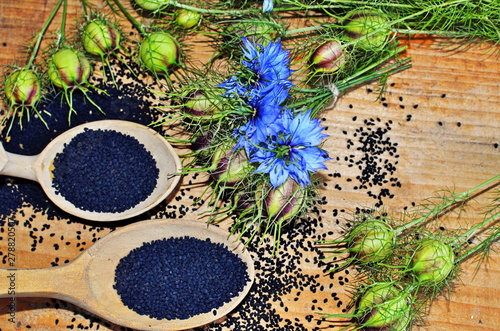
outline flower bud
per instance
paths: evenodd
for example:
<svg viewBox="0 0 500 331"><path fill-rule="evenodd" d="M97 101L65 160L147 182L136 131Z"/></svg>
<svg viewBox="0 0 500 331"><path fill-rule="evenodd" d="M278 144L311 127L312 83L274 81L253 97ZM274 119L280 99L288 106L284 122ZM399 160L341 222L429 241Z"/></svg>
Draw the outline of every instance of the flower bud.
<svg viewBox="0 0 500 331"><path fill-rule="evenodd" d="M258 199L258 195L257 192L249 192L246 190L236 190L232 197L233 201L234 211L238 213L243 213L251 209L256 206L260 206Z"/></svg>
<svg viewBox="0 0 500 331"><path fill-rule="evenodd" d="M229 187L235 187L251 173L253 172L253 166L249 163L245 150L241 149L234 151L232 147L228 148L223 146L215 152L212 161L212 165L214 169L211 173L212 178L224 186Z"/></svg>
<svg viewBox="0 0 500 331"><path fill-rule="evenodd" d="M95 20L88 23L84 28L82 38L83 46L87 52L93 55L100 56L102 57L119 49L121 40L121 33L117 26L106 20Z"/></svg>
<svg viewBox="0 0 500 331"><path fill-rule="evenodd" d="M55 86L66 89L71 88L75 88L84 83L87 83L91 72L91 67L89 61L82 53L71 48L64 48L52 55L48 67L48 76L49 78Z"/></svg>
<svg viewBox="0 0 500 331"><path fill-rule="evenodd" d="M199 151L204 149L210 146L210 143L212 139L212 134L205 132L201 132L192 137L194 138L193 139L191 143L191 148L196 151Z"/></svg>
<svg viewBox="0 0 500 331"><path fill-rule="evenodd" d="M198 25L201 19L201 14L195 11L184 9L179 9L176 11L176 15L175 20L178 25L186 29L188 29L192 28L197 25Z"/></svg>
<svg viewBox="0 0 500 331"><path fill-rule="evenodd" d="M340 69L344 64L346 60L346 56L342 47L338 41L332 40L328 40L316 49L312 54L310 58L310 62L316 72L333 73Z"/></svg>
<svg viewBox="0 0 500 331"><path fill-rule="evenodd" d="M36 74L32 70L26 69L20 69L9 74L4 84L4 90L6 98L10 101L11 105L29 106L33 106L40 100L41 94L41 84Z"/></svg>
<svg viewBox="0 0 500 331"><path fill-rule="evenodd" d="M161 32L155 32L145 37L140 47L139 51L140 57L144 65L151 71L155 73L163 73L168 74L169 69L178 64L179 56L179 46L174 37L167 33Z"/></svg>
<svg viewBox="0 0 500 331"><path fill-rule="evenodd" d="M285 182L276 188L270 190L265 197L265 206L268 218L270 220L277 222L283 222L291 219L300 212L305 202L306 195L304 189L295 180L288 178Z"/></svg>
<svg viewBox="0 0 500 331"><path fill-rule="evenodd" d="M140 7L146 10L153 11L159 10L160 9L170 4L170 0L134 0L135 3Z"/></svg>
<svg viewBox="0 0 500 331"><path fill-rule="evenodd" d="M359 326L364 329L397 330L405 330L411 321L410 316L410 312L411 306L409 302L410 298L406 293L400 291L397 287L390 283L379 283L372 286L367 290L363 294L360 298L357 305L357 312L359 315Z"/></svg>
<svg viewBox="0 0 500 331"><path fill-rule="evenodd" d="M221 110L222 106L220 101L214 96L212 91L195 90L188 93L185 98L183 110L186 113L198 117L198 120L211 119L213 115ZM222 89L219 95L223 93Z"/></svg>
<svg viewBox="0 0 500 331"><path fill-rule="evenodd" d="M348 245L350 253L355 256L357 260L367 263L371 263L381 261L392 253L392 247L395 235L393 230L386 222L374 219L366 221L355 226L348 235Z"/></svg>
<svg viewBox="0 0 500 331"><path fill-rule="evenodd" d="M375 10L365 9L361 10L356 10L352 11L348 14L344 23L344 29L346 30L348 37L355 39L362 38L355 44L359 47L366 50L374 50L382 48L386 43L391 32L390 28L386 26L388 20L383 13Z"/></svg>
<svg viewBox="0 0 500 331"><path fill-rule="evenodd" d="M448 244L434 239L426 239L420 243L420 244L413 256L412 261L412 270L416 275L418 282L429 282L436 283L445 279L449 275L453 268L455 258L453 250Z"/></svg>

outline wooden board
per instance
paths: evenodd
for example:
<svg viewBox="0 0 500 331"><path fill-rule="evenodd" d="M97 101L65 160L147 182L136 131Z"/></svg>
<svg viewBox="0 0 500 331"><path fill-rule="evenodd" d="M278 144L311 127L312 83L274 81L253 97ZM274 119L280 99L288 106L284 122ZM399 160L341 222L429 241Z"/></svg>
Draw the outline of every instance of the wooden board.
<svg viewBox="0 0 500 331"><path fill-rule="evenodd" d="M318 324L317 312L341 313L348 303L348 281L354 282L354 277L345 273L330 275L324 273L324 266L319 266L317 251L310 248L315 239L334 238L339 234L340 227L356 208L372 208L379 202L386 211L396 212L423 202L441 189L464 191L498 174L500 161L500 65L498 51L485 53L485 49L475 47L459 52L444 52L436 40L415 38L409 41L408 55L413 58L413 67L390 78L384 100L377 101L372 86L358 88L343 95L334 107L324 112L324 123L330 136L325 145L333 160L328 163L328 170L321 172L323 202L313 214L309 227L306 220L297 226L303 230L285 236L283 256L274 261L266 252L255 252L257 277L252 303L260 300L269 303L265 308L268 319L261 322L251 313L243 306L232 315L231 319L220 325L220 330L258 330L257 325L262 322L270 330L313 330L320 327L339 329L340 322ZM474 274L475 262L465 263L461 277L453 290L433 303L425 325L418 329L435 331L468 330L497 330L500 323L500 257L495 253ZM15 231L15 267L45 267L70 261L94 241L110 231L109 227L91 223L86 224L57 219L52 221L27 207ZM74 329L103 330L120 330L119 326L97 320L79 308L62 302L48 299L27 299L17 298L15 312L10 316L9 299L0 300L0 330L66 330L72 325ZM41 27L56 1L52 0L1 0L0 5L0 65L23 64L23 48ZM383 136L394 153L383 152L376 161L382 166L389 164L395 166L387 177L397 184L359 188L363 184L374 183L374 179L360 180L367 166L359 132L368 128L391 128ZM166 207L170 218L204 220L200 215L207 207L193 207L193 198L202 193L206 176L185 177L176 197ZM460 218L449 216L444 224L448 229L476 223L482 218L476 207L464 212ZM8 262L8 229L6 224L1 227L0 246L4 267ZM196 56L202 61L211 55L206 45L195 43ZM68 13L72 19L80 14L77 1L69 1ZM278 277L281 281L270 282L269 277ZM382 188L391 196L380 195ZM216 325L206 330L219 330ZM374 199L368 191L381 198Z"/></svg>

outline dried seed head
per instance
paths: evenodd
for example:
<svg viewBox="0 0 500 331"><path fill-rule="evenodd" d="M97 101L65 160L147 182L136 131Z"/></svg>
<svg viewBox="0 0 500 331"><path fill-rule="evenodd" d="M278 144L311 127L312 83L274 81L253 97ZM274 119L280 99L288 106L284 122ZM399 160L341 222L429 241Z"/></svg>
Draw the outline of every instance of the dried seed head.
<svg viewBox="0 0 500 331"><path fill-rule="evenodd" d="M89 62L85 55L75 49L69 48L64 48L53 54L49 62L48 69L48 76L54 85L61 88L68 89L76 88L81 85L87 83L91 72L91 67Z"/></svg>
<svg viewBox="0 0 500 331"><path fill-rule="evenodd" d="M82 34L82 40L85 50L92 55L101 56L101 57L111 53L119 49L121 40L121 32L117 26L108 21L99 19L89 22L84 28Z"/></svg>
<svg viewBox="0 0 500 331"><path fill-rule="evenodd" d="M198 25L201 19L201 14L197 12L191 10L183 9L178 9L176 12L175 21L178 25L186 29L188 29L192 28L197 25Z"/></svg>
<svg viewBox="0 0 500 331"><path fill-rule="evenodd" d="M159 10L160 9L170 4L170 0L134 0L135 3L140 7L146 10L153 11Z"/></svg>
<svg viewBox="0 0 500 331"><path fill-rule="evenodd" d="M441 241L434 239L424 239L419 245L412 259L412 270L416 275L418 281L422 283L425 282L436 283L445 279L450 273L453 270L455 257L453 250L449 245Z"/></svg>
<svg viewBox="0 0 500 331"><path fill-rule="evenodd" d="M179 46L175 38L170 35L170 34L162 32L156 32L146 36L143 41L140 47L139 52L142 63L151 71L156 74L168 74L169 70L178 64L180 51Z"/></svg>
<svg viewBox="0 0 500 331"><path fill-rule="evenodd" d="M6 97L12 106L33 106L41 99L41 84L39 78L32 70L26 69L21 69L13 72L8 75L4 84L4 92Z"/></svg>
<svg viewBox="0 0 500 331"><path fill-rule="evenodd" d="M356 44L359 47L366 50L374 50L382 48L386 43L391 32L390 28L386 27L388 20L383 13L376 10L368 9L364 9L362 10L354 10L348 14L344 22L344 28L350 38L355 39L359 39Z"/></svg>
<svg viewBox="0 0 500 331"><path fill-rule="evenodd" d="M395 286L391 283L379 283L372 286L363 293L357 305L357 312L360 316L359 321L359 326L365 329L394 330L405 330L411 321L410 312L411 306L409 302L410 299L407 293L402 292Z"/></svg>
<svg viewBox="0 0 500 331"><path fill-rule="evenodd" d="M269 190L265 198L265 206L268 218L270 220L274 222L282 222L290 220L300 212L305 202L306 195L304 190L295 180L288 178L283 184L274 189Z"/></svg>
<svg viewBox="0 0 500 331"><path fill-rule="evenodd" d="M310 59L310 63L316 72L333 73L340 69L344 65L346 61L346 55L343 48L338 41L334 40L328 40L316 49L311 55Z"/></svg>
<svg viewBox="0 0 500 331"><path fill-rule="evenodd" d="M395 238L394 232L390 225L380 220L372 219L374 220L368 220L355 226L348 235L348 245L350 253L355 256L358 261L369 263L377 262L382 260L389 256L392 252L393 245Z"/></svg>

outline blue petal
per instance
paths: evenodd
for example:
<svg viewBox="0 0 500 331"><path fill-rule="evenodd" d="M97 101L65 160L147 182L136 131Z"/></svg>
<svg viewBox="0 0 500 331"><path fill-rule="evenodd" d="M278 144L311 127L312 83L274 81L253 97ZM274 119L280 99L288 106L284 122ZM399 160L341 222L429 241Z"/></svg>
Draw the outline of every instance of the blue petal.
<svg viewBox="0 0 500 331"><path fill-rule="evenodd" d="M263 12L268 12L273 10L273 1L271 0L264 0L263 7Z"/></svg>

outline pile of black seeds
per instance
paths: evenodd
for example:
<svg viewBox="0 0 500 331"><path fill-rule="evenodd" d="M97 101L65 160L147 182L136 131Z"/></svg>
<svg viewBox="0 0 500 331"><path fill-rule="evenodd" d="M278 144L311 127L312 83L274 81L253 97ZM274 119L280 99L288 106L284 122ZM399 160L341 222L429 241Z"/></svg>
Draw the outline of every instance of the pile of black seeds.
<svg viewBox="0 0 500 331"><path fill-rule="evenodd" d="M4 221L8 215L10 215L12 210L17 210L22 207L23 203L23 197L17 186L12 184L6 176L0 176L0 221Z"/></svg>
<svg viewBox="0 0 500 331"><path fill-rule="evenodd" d="M203 240L187 236L150 241L133 250L126 256L120 260L115 272L115 288L120 296L123 303L131 309L142 315L147 315L152 318L173 320L178 319L184 320L197 315L214 311L238 295L249 281L249 277L246 264L235 254L229 251L227 247L219 243L214 243L208 239Z"/></svg>
<svg viewBox="0 0 500 331"><path fill-rule="evenodd" d="M134 137L112 130L96 130L86 129L77 135L65 145L63 151L57 154L54 160L53 180L52 184L56 192L81 210L113 213L126 211L148 198L155 188L159 173L156 162L150 152Z"/></svg>
<svg viewBox="0 0 500 331"><path fill-rule="evenodd" d="M86 95L105 112L101 113L95 106L90 104L84 95L79 91L73 91L73 106L76 111L68 121L69 108L62 93L53 92L47 95L38 107L48 127L36 117L32 117L28 122L25 118L21 126L15 123L9 133L6 126L2 131L0 138L4 147L8 152L25 155L35 155L40 153L52 139L71 128L84 123L107 119L118 119L148 125L157 120L161 113L155 106L159 105L160 101L157 95L151 92L155 87L147 82L146 76L136 76L130 73L129 67L138 72L140 71L133 61L128 61L128 68L120 61L113 61L112 66L114 71L115 83L109 75L106 80L96 78L93 83L98 89L90 88ZM33 207L35 211L51 220L58 219L69 219L77 221L81 220L66 213L60 209L48 199L38 183L16 178L0 176L0 223L9 217L23 210L23 206Z"/></svg>

